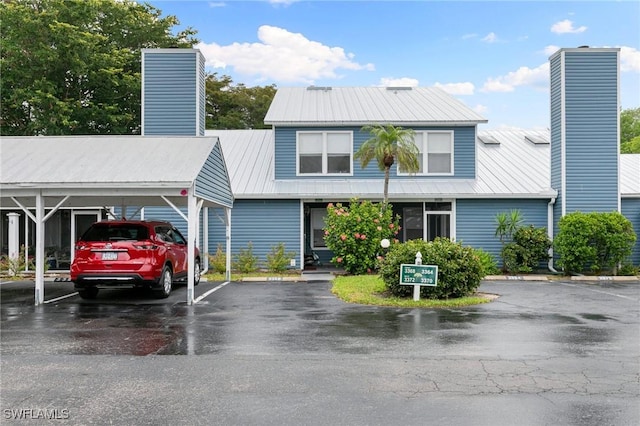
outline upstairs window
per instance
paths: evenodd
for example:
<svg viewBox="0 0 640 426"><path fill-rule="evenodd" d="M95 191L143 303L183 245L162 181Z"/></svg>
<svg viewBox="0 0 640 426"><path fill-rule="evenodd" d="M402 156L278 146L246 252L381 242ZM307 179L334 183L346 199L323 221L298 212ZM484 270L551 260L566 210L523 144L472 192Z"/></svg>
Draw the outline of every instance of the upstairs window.
<svg viewBox="0 0 640 426"><path fill-rule="evenodd" d="M423 132L417 131L414 138L414 142L419 151L418 161L420 166L419 171L415 174L424 175L453 175L453 131L435 131ZM407 175L408 173L399 168L398 175Z"/></svg>
<svg viewBox="0 0 640 426"><path fill-rule="evenodd" d="M298 175L350 175L352 172L352 132L297 132L297 141Z"/></svg>

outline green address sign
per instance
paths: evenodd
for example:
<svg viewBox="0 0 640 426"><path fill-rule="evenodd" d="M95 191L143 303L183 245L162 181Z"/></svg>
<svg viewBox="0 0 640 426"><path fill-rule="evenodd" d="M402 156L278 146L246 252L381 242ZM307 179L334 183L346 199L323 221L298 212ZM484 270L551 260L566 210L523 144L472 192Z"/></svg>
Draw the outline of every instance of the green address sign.
<svg viewBox="0 0 640 426"><path fill-rule="evenodd" d="M437 286L438 266L434 265L401 264L400 273L400 284L403 285L426 286Z"/></svg>

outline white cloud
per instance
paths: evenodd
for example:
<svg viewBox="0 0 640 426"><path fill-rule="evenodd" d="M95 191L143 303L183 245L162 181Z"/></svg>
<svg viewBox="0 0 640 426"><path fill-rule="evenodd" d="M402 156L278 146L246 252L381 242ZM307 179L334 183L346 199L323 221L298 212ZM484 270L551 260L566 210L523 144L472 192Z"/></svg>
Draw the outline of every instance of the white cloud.
<svg viewBox="0 0 640 426"><path fill-rule="evenodd" d="M626 72L640 72L640 52L635 48L624 46L622 46L620 52L620 67L621 71Z"/></svg>
<svg viewBox="0 0 640 426"><path fill-rule="evenodd" d="M210 8L215 8L224 7L227 5L223 2L209 2L208 4Z"/></svg>
<svg viewBox="0 0 640 426"><path fill-rule="evenodd" d="M494 78L490 78L483 84L482 92L510 92L514 91L516 87L523 86L533 86L547 89L549 77L549 63L546 62L535 68L521 67L517 70L509 73L505 75Z"/></svg>
<svg viewBox="0 0 640 426"><path fill-rule="evenodd" d="M483 38L482 37L482 41L489 43L493 43L497 41L498 41L497 35L493 32L491 32L488 34Z"/></svg>
<svg viewBox="0 0 640 426"><path fill-rule="evenodd" d="M381 78L379 86L386 87L417 87L419 84L419 80L412 78L405 77L403 78Z"/></svg>
<svg viewBox="0 0 640 426"><path fill-rule="evenodd" d="M560 49L560 47L558 46L553 45L549 45L544 48L544 53L546 56L550 56L552 55Z"/></svg>
<svg viewBox="0 0 640 426"><path fill-rule="evenodd" d="M261 80L271 80L291 83L295 82L311 84L317 79L340 78L337 70L349 70L353 71L364 70L371 71L375 69L373 64L359 64L353 60L354 54L346 53L342 47L330 47L318 42L309 40L300 33L293 33L278 27L264 25L258 28L258 38L260 42L254 43L235 43L224 46L213 43L200 43L195 47L200 49L207 60L207 64L216 68L232 67L237 73L249 76L256 76Z"/></svg>
<svg viewBox="0 0 640 426"><path fill-rule="evenodd" d="M565 19L556 23L551 26L551 32L558 34L575 33L581 33L587 30L587 26L582 26L578 28L574 28L572 20Z"/></svg>
<svg viewBox="0 0 640 426"><path fill-rule="evenodd" d="M443 84L436 82L434 86L442 89L448 93L452 95L473 95L475 88L474 84L469 82L455 83L449 83Z"/></svg>
<svg viewBox="0 0 640 426"><path fill-rule="evenodd" d="M480 104L477 105L472 108L472 109L479 114L484 115L489 110L487 106Z"/></svg>

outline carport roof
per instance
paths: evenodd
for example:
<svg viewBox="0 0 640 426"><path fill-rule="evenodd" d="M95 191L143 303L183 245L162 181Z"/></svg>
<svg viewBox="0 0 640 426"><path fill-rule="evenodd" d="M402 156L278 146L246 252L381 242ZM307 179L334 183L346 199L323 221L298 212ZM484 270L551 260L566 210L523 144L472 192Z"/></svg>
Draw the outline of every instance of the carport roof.
<svg viewBox="0 0 640 426"><path fill-rule="evenodd" d="M107 205L167 205L159 196L165 197L178 205L184 205L187 191L193 186L195 196L209 206L232 207L233 197L221 146L217 137L148 136L38 136L34 137L4 137L0 139L0 194L6 207L10 198L32 197L40 192L46 197L72 196L63 204L69 207Z"/></svg>

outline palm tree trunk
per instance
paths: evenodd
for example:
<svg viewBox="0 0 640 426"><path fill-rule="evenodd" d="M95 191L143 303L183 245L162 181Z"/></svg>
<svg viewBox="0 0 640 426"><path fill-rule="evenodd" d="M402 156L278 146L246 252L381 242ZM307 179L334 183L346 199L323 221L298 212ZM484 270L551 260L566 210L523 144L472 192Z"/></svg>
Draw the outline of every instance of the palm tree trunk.
<svg viewBox="0 0 640 426"><path fill-rule="evenodd" d="M388 188L390 176L390 167L385 167L384 180L384 181L383 202L385 206L388 202Z"/></svg>

